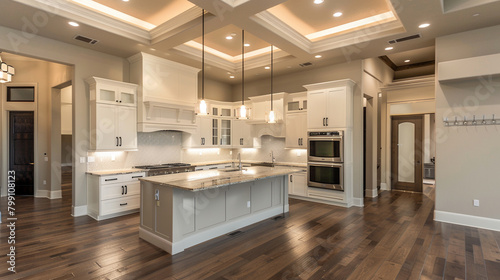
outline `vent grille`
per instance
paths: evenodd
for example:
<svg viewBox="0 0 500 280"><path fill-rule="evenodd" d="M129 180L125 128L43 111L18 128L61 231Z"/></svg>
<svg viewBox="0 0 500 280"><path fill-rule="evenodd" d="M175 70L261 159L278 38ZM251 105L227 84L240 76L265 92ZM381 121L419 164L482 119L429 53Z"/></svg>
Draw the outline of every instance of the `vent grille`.
<svg viewBox="0 0 500 280"><path fill-rule="evenodd" d="M307 62L299 64L299 66L304 67L310 66L313 64L310 62Z"/></svg>
<svg viewBox="0 0 500 280"><path fill-rule="evenodd" d="M393 44L402 42L415 39L421 38L421 34L415 34L413 35L412 35L405 37L394 39L389 41L389 44Z"/></svg>
<svg viewBox="0 0 500 280"><path fill-rule="evenodd" d="M89 38L81 35L77 35L73 38L76 40L78 40L84 42L88 44L94 45L99 42L98 40L90 38Z"/></svg>

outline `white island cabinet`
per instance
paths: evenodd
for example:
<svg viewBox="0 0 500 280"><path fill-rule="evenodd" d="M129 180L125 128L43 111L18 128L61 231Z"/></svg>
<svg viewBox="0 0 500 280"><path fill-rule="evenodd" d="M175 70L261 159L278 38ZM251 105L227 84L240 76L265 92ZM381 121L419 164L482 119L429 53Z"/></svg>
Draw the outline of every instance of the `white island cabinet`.
<svg viewBox="0 0 500 280"><path fill-rule="evenodd" d="M141 179L141 219L139 231L139 237L168 252L173 255L183 251L184 249L268 218L288 212L288 174L300 171L300 169L284 167L249 167L245 170L228 172L221 170L210 170L150 177Z"/></svg>

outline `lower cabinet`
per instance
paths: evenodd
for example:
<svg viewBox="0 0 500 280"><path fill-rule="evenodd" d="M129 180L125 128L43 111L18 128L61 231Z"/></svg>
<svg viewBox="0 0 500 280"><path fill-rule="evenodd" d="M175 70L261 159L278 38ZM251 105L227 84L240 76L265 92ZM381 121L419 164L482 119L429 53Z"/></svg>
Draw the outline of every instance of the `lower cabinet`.
<svg viewBox="0 0 500 280"><path fill-rule="evenodd" d="M289 194L291 195L304 196L304 197L308 196L307 176L305 170L304 172L300 172L291 174L290 173L288 177L289 183Z"/></svg>
<svg viewBox="0 0 500 280"><path fill-rule="evenodd" d="M87 175L88 215L97 220L101 220L139 211L140 205L140 183L137 179L145 176L145 172L139 172L135 173L104 176L90 175L92 174Z"/></svg>

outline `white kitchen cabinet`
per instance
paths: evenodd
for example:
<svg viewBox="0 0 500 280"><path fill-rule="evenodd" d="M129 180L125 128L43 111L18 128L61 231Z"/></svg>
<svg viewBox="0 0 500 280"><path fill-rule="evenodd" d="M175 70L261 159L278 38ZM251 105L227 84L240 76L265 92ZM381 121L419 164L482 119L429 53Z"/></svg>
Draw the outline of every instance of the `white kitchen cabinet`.
<svg viewBox="0 0 500 280"><path fill-rule="evenodd" d="M286 104L286 111L287 113L300 112L307 110L308 103L307 98L307 92L300 92L302 93L298 93L288 94Z"/></svg>
<svg viewBox="0 0 500 280"><path fill-rule="evenodd" d="M135 173L102 176L87 174L87 181L88 215L97 220L101 220L110 218L135 212L138 212L140 205L140 183L137 179L145 176L145 172L137 172Z"/></svg>
<svg viewBox="0 0 500 280"><path fill-rule="evenodd" d="M137 149L137 126L136 95L137 85L94 77L87 79L87 83L89 84L91 101L90 108L90 126L91 130L90 143L90 150L100 151L115 150L132 150ZM109 92L104 94L101 92Z"/></svg>
<svg viewBox="0 0 500 280"><path fill-rule="evenodd" d="M247 120L234 120L233 123L233 139L232 144L233 148L253 148L254 146L255 140L253 136L252 135L252 125L249 124Z"/></svg>
<svg viewBox="0 0 500 280"><path fill-rule="evenodd" d="M183 147L188 148L230 147L232 142L232 119L207 116L197 116L196 120L197 127L194 133L183 133Z"/></svg>
<svg viewBox="0 0 500 280"><path fill-rule="evenodd" d="M252 105L251 118L248 122L258 124L266 123L268 120L269 113L271 109L271 98L270 94L265 95L249 97L251 101ZM275 119L277 123L284 122L285 118L285 103L286 93L282 92L283 93L273 93L273 109L275 113Z"/></svg>
<svg viewBox="0 0 500 280"><path fill-rule="evenodd" d="M198 75L199 69L141 52L129 58L130 66L130 81L139 84L138 97L138 130L141 132L149 132L163 130L176 130L190 133L194 133L196 129L196 119L195 108L198 98Z"/></svg>
<svg viewBox="0 0 500 280"><path fill-rule="evenodd" d="M289 194L298 196L307 197L308 195L307 177L306 172L296 172L298 173L289 174L288 178L289 180Z"/></svg>
<svg viewBox="0 0 500 280"><path fill-rule="evenodd" d="M288 113L286 116L286 127L285 146L286 148L307 149L307 112L301 112L299 113Z"/></svg>
<svg viewBox="0 0 500 280"><path fill-rule="evenodd" d="M353 123L353 89L354 83L350 80L340 80L342 81L329 82L303 86L308 89L307 100L309 108L315 108L307 111L307 125L308 129L317 129L321 130L352 127Z"/></svg>

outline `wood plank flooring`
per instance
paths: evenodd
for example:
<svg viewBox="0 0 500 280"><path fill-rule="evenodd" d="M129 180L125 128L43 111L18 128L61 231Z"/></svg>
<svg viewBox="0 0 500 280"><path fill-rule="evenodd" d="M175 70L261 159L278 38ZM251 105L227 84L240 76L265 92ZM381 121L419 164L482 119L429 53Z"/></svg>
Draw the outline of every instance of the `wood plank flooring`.
<svg viewBox="0 0 500 280"><path fill-rule="evenodd" d="M174 257L138 238L139 215L135 214L98 222L88 217L72 218L71 213L71 179L66 173L63 177L63 199L55 200L17 197L16 258L16 274L7 271L6 257L8 232L5 223L0 225L0 279L248 279L500 279L500 233L486 230L441 223L433 221L434 199L434 187L426 186L423 194L384 191L377 198L365 200L365 208L344 208L296 200L290 200L290 214L284 219L269 219L242 229L241 233L223 236L188 249ZM2 214L7 200L2 198Z"/></svg>

